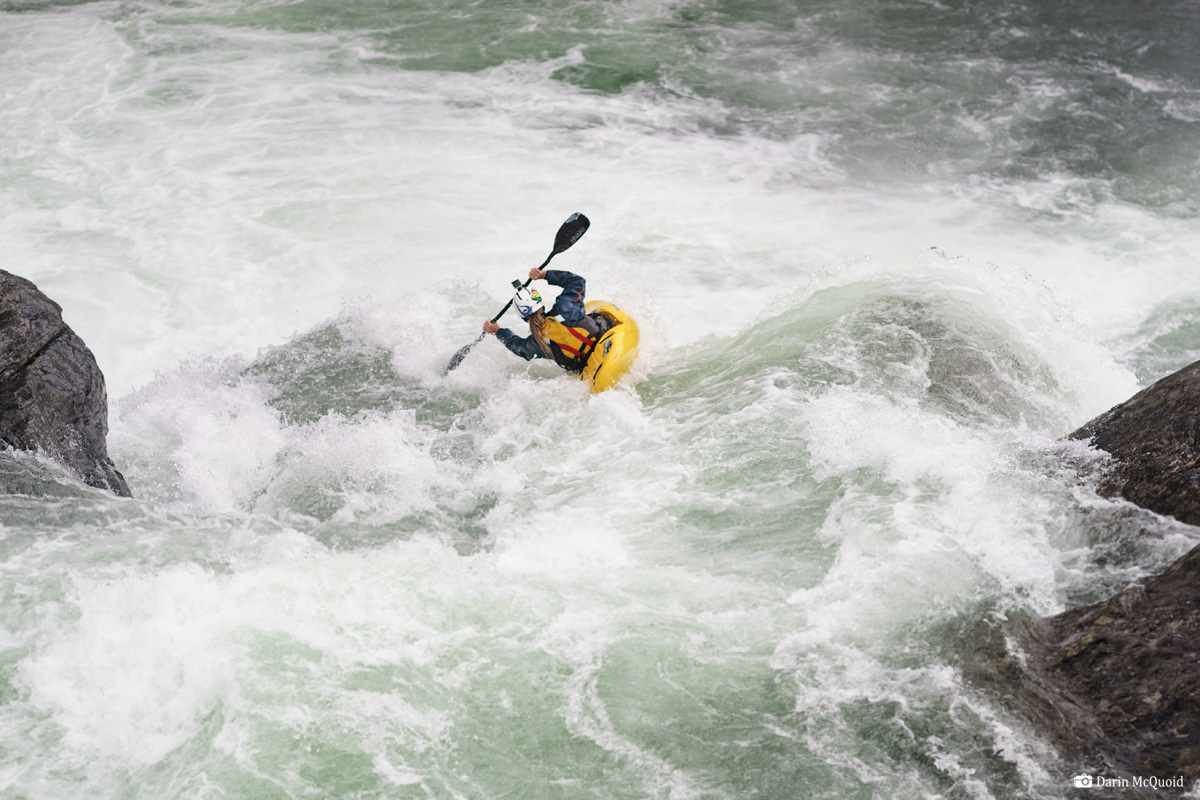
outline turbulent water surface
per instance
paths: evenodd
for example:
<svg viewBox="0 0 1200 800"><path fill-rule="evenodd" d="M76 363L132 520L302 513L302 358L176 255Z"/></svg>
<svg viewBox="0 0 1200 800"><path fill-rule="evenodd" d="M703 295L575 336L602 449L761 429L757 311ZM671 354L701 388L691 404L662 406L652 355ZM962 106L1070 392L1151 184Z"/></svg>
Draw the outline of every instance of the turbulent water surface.
<svg viewBox="0 0 1200 800"><path fill-rule="evenodd" d="M1015 612L1048 613L1101 598L1194 545L1193 530L1094 495L1089 453L1058 438L1148 383L1200 357L1200 9L1193 1L661 0L223 0L64 2L0 0L0 267L37 282L94 351L109 382L112 454L136 495L125 501L85 487L35 455L0 454L0 738L0 795L18 798L1066 798L1073 768L997 697L969 680L979 633ZM632 376L599 396L547 363L524 363L487 338L446 378L444 365L507 300L510 282L546 257L559 223L581 210L592 229L553 264L587 276L589 297L616 301L638 318L644 346Z"/></svg>

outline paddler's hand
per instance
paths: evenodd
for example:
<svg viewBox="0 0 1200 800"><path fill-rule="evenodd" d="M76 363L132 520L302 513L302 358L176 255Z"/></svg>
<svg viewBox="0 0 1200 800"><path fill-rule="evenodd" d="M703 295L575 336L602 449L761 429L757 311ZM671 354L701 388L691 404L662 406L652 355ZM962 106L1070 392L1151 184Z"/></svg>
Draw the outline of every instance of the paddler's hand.
<svg viewBox="0 0 1200 800"><path fill-rule="evenodd" d="M530 269L529 276L530 280L540 280L545 279L548 270L536 268Z"/></svg>
<svg viewBox="0 0 1200 800"><path fill-rule="evenodd" d="M485 333L495 335L501 327L498 324L490 319L486 319L483 324L483 330Z"/></svg>

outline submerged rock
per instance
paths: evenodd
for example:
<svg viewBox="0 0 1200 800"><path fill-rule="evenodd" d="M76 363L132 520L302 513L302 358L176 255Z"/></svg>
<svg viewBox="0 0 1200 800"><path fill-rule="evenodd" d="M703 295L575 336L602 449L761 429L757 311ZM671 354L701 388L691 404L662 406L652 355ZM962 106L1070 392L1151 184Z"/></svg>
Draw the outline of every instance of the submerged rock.
<svg viewBox="0 0 1200 800"><path fill-rule="evenodd" d="M63 464L90 486L106 489L120 496L132 496L125 480L107 455L107 397L104 379L89 348L62 320L61 309L30 281L0 270L0 443L17 450L39 452Z"/></svg>
<svg viewBox="0 0 1200 800"><path fill-rule="evenodd" d="M1015 646L1009 666L1017 678L1017 705L1039 724L1068 756L1125 782L1122 792L1152 778L1160 782L1154 793L1179 795L1200 778L1200 546L1179 559L1166 572L1134 584L1110 599L1044 619L1017 618L1008 625ZM1113 456L1098 487L1102 495L1120 498L1191 525L1200 525L1200 450L1196 437L1200 406L1200 366L1199 362L1163 379L1070 434L1070 438L1086 440Z"/></svg>

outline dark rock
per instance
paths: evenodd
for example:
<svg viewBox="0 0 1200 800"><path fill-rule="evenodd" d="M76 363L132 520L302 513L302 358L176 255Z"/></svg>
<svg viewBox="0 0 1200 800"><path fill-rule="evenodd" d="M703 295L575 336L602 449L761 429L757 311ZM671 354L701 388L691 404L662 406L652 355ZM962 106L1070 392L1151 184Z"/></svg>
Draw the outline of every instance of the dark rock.
<svg viewBox="0 0 1200 800"><path fill-rule="evenodd" d="M1200 776L1200 546L1183 556L1162 574L1142 580L1109 599L1044 619L1017 617L1006 627L1013 643L1005 669L1013 679L1015 705L1041 727L1068 757L1126 781L1153 777L1182 783L1153 791L1148 796L1182 795ZM1098 485L1102 495L1122 498L1190 525L1200 524L1200 454L1196 436L1200 411L1200 361L1160 381L1071 434L1069 438L1086 440L1112 456Z"/></svg>
<svg viewBox="0 0 1200 800"><path fill-rule="evenodd" d="M61 308L27 280L0 270L0 442L14 449L39 452L63 464L90 486L106 489L120 496L132 496L125 480L107 455L107 398L104 379L90 350L62 319Z"/></svg>
<svg viewBox="0 0 1200 800"><path fill-rule="evenodd" d="M1140 506L1192 525L1200 525L1200 449L1197 445L1197 429L1200 418L1200 361L1161 380L1072 433L1069 438L1092 441L1094 446L1111 454L1116 459L1099 486L1101 494L1110 497L1118 495Z"/></svg>
<svg viewBox="0 0 1200 800"><path fill-rule="evenodd" d="M1009 626L1021 653L1022 708L1056 741L1067 756L1087 761L1112 776L1183 779L1175 794L1182 794L1200 775L1200 549L1194 549L1161 575L1149 578L1100 603L1078 608L1047 619L1015 618Z"/></svg>

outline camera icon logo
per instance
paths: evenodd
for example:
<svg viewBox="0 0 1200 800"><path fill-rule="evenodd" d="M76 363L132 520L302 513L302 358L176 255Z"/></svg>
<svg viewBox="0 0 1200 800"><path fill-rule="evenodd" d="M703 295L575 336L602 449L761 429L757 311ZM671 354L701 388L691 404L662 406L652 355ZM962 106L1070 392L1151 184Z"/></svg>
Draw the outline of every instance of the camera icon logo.
<svg viewBox="0 0 1200 800"><path fill-rule="evenodd" d="M1094 780L1093 776L1085 774L1074 776L1073 783L1076 788L1090 788L1094 785Z"/></svg>

